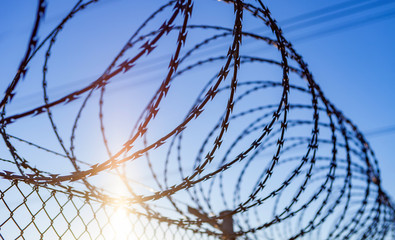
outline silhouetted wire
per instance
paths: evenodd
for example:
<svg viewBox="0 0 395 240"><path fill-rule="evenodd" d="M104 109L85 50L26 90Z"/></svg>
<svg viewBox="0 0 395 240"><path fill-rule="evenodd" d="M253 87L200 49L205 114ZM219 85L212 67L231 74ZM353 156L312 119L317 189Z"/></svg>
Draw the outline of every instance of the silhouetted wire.
<svg viewBox="0 0 395 240"><path fill-rule="evenodd" d="M162 239L167 237L207 238L300 239L384 239L395 235L395 208L389 197L381 187L380 172L374 153L358 128L326 98L302 58L287 40L268 9L260 0L254 1L256 5L240 0L223 1L234 6L234 21L231 27L189 24L194 6L193 0L176 0L165 3L149 16L131 36L103 73L86 86L55 100L50 101L47 74L52 49L65 24L77 14L97 1L79 1L57 27L39 44L36 37L45 9L44 1L40 0L29 45L16 75L7 88L1 104L1 135L12 159L0 158L1 163L8 165L0 174L6 184L0 191L1 204L7 214L0 218L0 230L6 227L17 228L14 238L24 238L28 231L35 232L41 239L53 234L58 238L69 236L74 239L107 237L105 231L112 231L115 239L117 235L115 218L118 207L125 207L131 228L127 229L129 238ZM123 74L132 73L143 57L151 56L169 34L176 34L175 44L168 48L173 57L167 58L168 67L161 77L162 81L130 129L130 135L115 153L111 148L110 128L106 123L106 87L119 80L114 78ZM6 107L11 102L31 60L46 45L42 69L43 105L18 114L7 115ZM164 124L164 134L156 137L152 126L162 114L169 114L163 106L174 88L182 77L187 78L192 74L202 78L203 88L195 90L197 97L180 122ZM103 162L79 159L75 147L86 144L75 140L84 129L79 121L90 107L89 102L98 100L99 129L104 150L109 157ZM34 117L47 113L51 128L63 153L13 134L8 134L7 127L29 117ZM348 1L302 15L294 20L315 23L325 22L389 3L379 1L363 3ZM35 163L33 155L26 157L22 145L27 145L41 152L69 160L75 171L68 173L44 170ZM61 134L64 122L55 122L54 116L66 104L78 110L72 124L69 148ZM253 41L276 50L277 57L264 58L243 53L243 41ZM122 196L100 186L97 178L108 173L120 179L126 190ZM145 162L155 187L135 179L129 172L136 162ZM263 22L271 32L264 36L246 31L245 14ZM394 16L392 10L369 16L362 21L349 22L340 26L347 28ZM166 10L169 14L166 20L161 20L160 27L147 33L141 32ZM228 49L216 56L217 50L203 55L199 50L218 45L219 40L226 43ZM266 80L259 67L269 67L279 71L278 79ZM195 30L202 34L203 40L192 45L188 44L187 35ZM250 67L256 68L248 74L260 73L258 80L249 80L242 72ZM18 220L22 208L31 223L24 224ZM210 79L203 75L208 66L217 66ZM233 230L229 232L224 224L229 217L234 220ZM50 222L42 228L34 219L45 219ZM20 200L16 207L11 204L10 195ZM33 201L36 197L42 205L34 210ZM168 148L164 155L158 157L154 152ZM329 30L325 29L313 35L327 34ZM217 115L208 112L213 105ZM206 138L193 131L206 132ZM204 123L208 118L214 121L211 125ZM67 226L60 224L57 219L63 219ZM153 57L150 61L158 62L161 58ZM219 98L225 101L220 105L216 105ZM5 233L0 232L0 237L4 240ZM146 229L140 234L138 228ZM10 170L17 168L18 174ZM92 98L98 92L99 98ZM75 212L69 217L69 211ZM195 145L196 152L191 151ZM83 226L82 230L75 225Z"/></svg>

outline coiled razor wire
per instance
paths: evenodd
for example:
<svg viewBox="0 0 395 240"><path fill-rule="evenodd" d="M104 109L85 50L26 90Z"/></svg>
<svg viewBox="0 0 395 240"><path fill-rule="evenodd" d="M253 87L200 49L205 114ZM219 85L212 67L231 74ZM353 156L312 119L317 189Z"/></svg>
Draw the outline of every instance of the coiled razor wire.
<svg viewBox="0 0 395 240"><path fill-rule="evenodd" d="M325 97L302 58L285 38L266 6L260 1L227 0L220 3L225 11L233 6L233 22L228 26L196 24L192 15L194 9L206 3L189 0L172 0L157 9L138 27L101 75L84 87L52 100L48 86L51 82L51 57L64 28L86 9L95 7L97 1L79 1L55 28L41 40L38 36L47 5L44 0L39 0L34 25L26 52L1 101L1 134L5 151L1 155L0 239L210 239L395 239L395 208L389 197L381 187L380 172L373 150L357 127ZM117 106L107 94L123 75L131 82L132 89L139 87L132 81L140 66L144 69L144 60L152 71L160 69L161 84L146 99L131 91L137 101L126 103L129 107L146 101L146 107L120 127L108 123L123 117L105 113ZM18 87L30 81L28 68L41 60L43 104L26 111L9 114L13 101L18 95ZM20 132L18 127L27 125L33 128L44 128L53 135L47 138L28 131ZM264 24L271 31L264 35L248 31L249 22ZM246 53L241 44L249 41L258 44L267 52ZM122 144L110 134L118 127L128 136ZM75 110L73 117L67 112L60 122L58 116L67 107ZM97 127L89 139L90 125ZM65 137L67 129L72 129L68 142ZM229 229L229 219L233 220L233 228ZM121 188L122 192L113 192L114 188ZM130 111L126 106L121 113Z"/></svg>

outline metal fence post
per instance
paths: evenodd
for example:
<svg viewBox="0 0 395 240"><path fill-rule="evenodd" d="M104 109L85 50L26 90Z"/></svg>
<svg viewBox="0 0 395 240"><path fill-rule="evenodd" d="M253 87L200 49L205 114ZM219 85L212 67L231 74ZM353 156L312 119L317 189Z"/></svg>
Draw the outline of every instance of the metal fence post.
<svg viewBox="0 0 395 240"><path fill-rule="evenodd" d="M233 223L233 219L232 214L231 216L232 211L222 211L219 216L224 215L226 216L223 219L222 224L220 224L220 228L224 235L223 238L223 240L234 240L237 238L234 236Z"/></svg>
<svg viewBox="0 0 395 240"><path fill-rule="evenodd" d="M233 222L232 211L227 210L225 211L220 212L220 216L224 216L222 219L222 223L219 223L215 220L211 218L205 213L200 212L199 210L192 207L188 206L188 212L196 216L205 222L209 223L210 225L219 230L224 234L221 238L223 240L236 240L236 238L234 234L233 226Z"/></svg>

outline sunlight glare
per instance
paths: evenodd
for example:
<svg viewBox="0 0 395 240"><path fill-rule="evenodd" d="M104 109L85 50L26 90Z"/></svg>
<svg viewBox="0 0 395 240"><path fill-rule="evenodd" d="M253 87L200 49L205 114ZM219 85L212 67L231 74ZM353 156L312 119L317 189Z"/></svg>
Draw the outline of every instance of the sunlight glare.
<svg viewBox="0 0 395 240"><path fill-rule="evenodd" d="M128 239L130 234L132 233L132 229L133 227L129 219L128 215L129 215L128 211L124 205L123 204L119 204L114 210L113 214L111 215L110 222L113 231L112 236L108 236L109 238L107 239L116 239L123 240Z"/></svg>

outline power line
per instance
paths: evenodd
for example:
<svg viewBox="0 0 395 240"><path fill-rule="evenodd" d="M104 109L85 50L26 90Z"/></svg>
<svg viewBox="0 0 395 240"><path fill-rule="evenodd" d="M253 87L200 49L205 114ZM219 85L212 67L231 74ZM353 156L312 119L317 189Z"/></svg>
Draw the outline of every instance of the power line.
<svg viewBox="0 0 395 240"><path fill-rule="evenodd" d="M392 125L384 127L381 128L368 131L365 132L365 135L371 137L381 136L384 135L393 134L395 131L395 125Z"/></svg>
<svg viewBox="0 0 395 240"><path fill-rule="evenodd" d="M372 3L369 1L355 1L353 0L316 10L287 19L281 22L285 23L283 26L287 33L298 31L313 25L319 24L355 14L388 4L392 4L395 2L385 0L375 1ZM394 17L393 12L395 9L391 9L388 11L384 12L348 22L342 23L332 27L324 29L320 28L320 30L315 32L300 36L294 39L294 42L311 40L348 29L359 26L389 19ZM147 73L147 69L150 69L149 74L159 70L152 70L153 64L156 65L163 63L169 56L158 56L154 61L149 61L147 65L142 66L141 72L143 75ZM75 86L76 83L84 82L84 80L95 79L95 75L90 77L87 77L81 80L76 80L58 87L52 88L51 91L55 91L58 89L64 91L69 86ZM25 102L24 99L29 99L33 96L38 95L35 93L18 100ZM225 45L222 43L212 44L212 47L217 48L218 52L218 45ZM312 18L319 18L307 22L307 26L303 22ZM128 79L130 78L125 76L120 78L119 80L124 79ZM262 28L257 28L251 32L262 30ZM243 45L244 47L250 42L246 41ZM205 51L212 53L213 49ZM334 14L328 16L328 14L332 13L335 12ZM200 55L205 54L202 51ZM286 27L290 24L290 28ZM353 7L352 10L348 8Z"/></svg>

